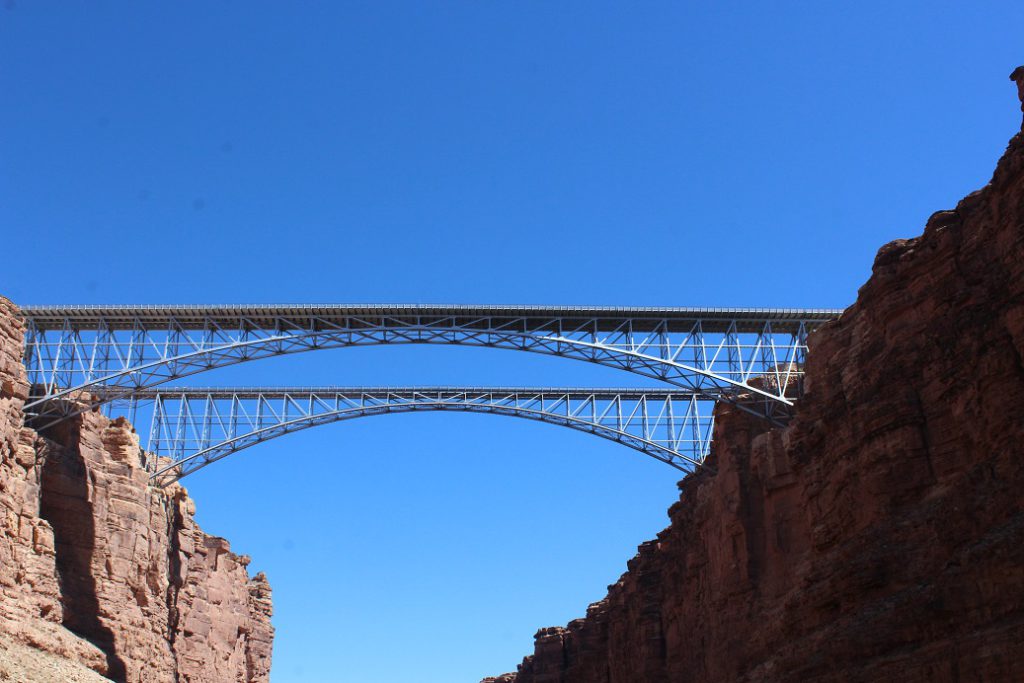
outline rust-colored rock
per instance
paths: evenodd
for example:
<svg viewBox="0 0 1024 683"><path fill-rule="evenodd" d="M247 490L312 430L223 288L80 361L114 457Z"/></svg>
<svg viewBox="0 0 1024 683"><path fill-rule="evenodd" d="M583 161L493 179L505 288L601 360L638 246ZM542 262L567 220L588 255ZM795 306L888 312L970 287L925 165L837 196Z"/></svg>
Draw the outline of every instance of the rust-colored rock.
<svg viewBox="0 0 1024 683"><path fill-rule="evenodd" d="M98 413L86 413L51 430L43 438L24 426L23 406L28 390L21 360L23 332L14 305L0 298L0 507L4 532L0 540L0 628L7 637L83 665L119 682L268 682L272 641L270 588L263 574L250 579L246 567L249 559L232 554L226 540L207 535L194 523L194 503L180 485L163 490L149 488L147 474L139 465L139 442L131 425L121 418L112 422ZM23 680L41 680L38 672L24 671ZM14 661L27 662L33 658L20 656Z"/></svg>
<svg viewBox="0 0 1024 683"><path fill-rule="evenodd" d="M681 482L681 500L670 509L671 525L643 547L605 598L568 627L539 630L534 653L513 673L493 680L505 683L674 683L688 681L1024 681L1024 425L1020 406L1024 404L1024 133L1014 136L989 185L961 201L956 209L932 215L921 237L893 242L880 250L871 277L842 318L812 335L806 389L797 418L786 429L770 430L742 413L720 408L712 457L716 473L702 472ZM1013 72L1024 104L1024 70Z"/></svg>

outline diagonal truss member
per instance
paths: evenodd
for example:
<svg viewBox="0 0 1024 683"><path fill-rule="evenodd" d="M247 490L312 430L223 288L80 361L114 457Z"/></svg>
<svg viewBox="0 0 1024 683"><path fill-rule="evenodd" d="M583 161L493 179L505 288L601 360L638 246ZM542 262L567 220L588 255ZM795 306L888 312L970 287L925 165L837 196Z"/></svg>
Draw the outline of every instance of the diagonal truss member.
<svg viewBox="0 0 1024 683"><path fill-rule="evenodd" d="M445 344L505 348L584 360L653 378L694 393L712 392L744 409L780 422L788 417L794 396L799 396L808 333L841 313L837 310L385 305L293 305L287 306L65 306L22 308L26 323L26 364L34 394L25 408L47 425L84 409L79 403L54 399L97 394L94 405L104 401L108 389L136 391L212 369L278 355L331 348L383 344Z"/></svg>
<svg viewBox="0 0 1024 683"><path fill-rule="evenodd" d="M164 486L242 449L293 432L333 422L367 416L418 411L460 411L505 415L541 421L582 431L626 445L687 473L704 463L712 437L714 394L665 389L489 388L444 387L395 388L169 388L134 391L131 401L151 406L152 415L146 450L146 465L155 484Z"/></svg>

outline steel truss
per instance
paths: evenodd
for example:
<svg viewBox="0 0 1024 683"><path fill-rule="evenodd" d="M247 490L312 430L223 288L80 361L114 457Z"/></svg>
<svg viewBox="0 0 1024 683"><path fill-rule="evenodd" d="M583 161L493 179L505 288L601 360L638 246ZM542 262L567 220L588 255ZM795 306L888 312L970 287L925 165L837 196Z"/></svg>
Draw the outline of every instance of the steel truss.
<svg viewBox="0 0 1024 683"><path fill-rule="evenodd" d="M46 425L83 410L80 402L87 393L98 393L93 404L104 402L106 389L139 390L215 368L278 355L330 348L382 344L433 343L505 348L572 358L621 369L671 384L694 393L713 392L743 408L777 421L785 421L794 397L800 394L807 333L841 313L833 310L534 307L520 306L308 306L195 306L27 307L22 310L27 322L26 364L35 395L25 407ZM74 397L79 403L55 399Z"/></svg>
<svg viewBox="0 0 1024 683"><path fill-rule="evenodd" d="M164 486L244 448L305 428L366 416L417 411L463 411L513 416L546 422L590 433L626 445L687 473L702 464L707 454L713 430L713 405L718 395L668 389L476 388L455 387L387 388L267 388L168 388L132 391L132 402L152 404L152 421L144 456L154 484Z"/></svg>

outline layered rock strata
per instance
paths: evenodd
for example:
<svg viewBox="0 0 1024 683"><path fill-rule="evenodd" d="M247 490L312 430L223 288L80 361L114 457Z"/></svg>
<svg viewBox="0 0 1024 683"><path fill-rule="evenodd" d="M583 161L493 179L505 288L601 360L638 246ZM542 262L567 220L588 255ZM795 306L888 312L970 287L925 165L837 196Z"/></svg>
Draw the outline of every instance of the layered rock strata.
<svg viewBox="0 0 1024 683"><path fill-rule="evenodd" d="M514 673L487 680L496 683L674 683L689 681L1024 681L1024 527L1024 391L1024 133L1014 136L989 185L929 219L922 236L884 245L854 306L811 338L806 391L795 420L785 429L768 429L756 420L723 406L719 411L710 470L681 481L681 499L669 511L671 524L628 563L628 571L582 619L537 632L534 652ZM1024 106L1024 67L1014 72Z"/></svg>
<svg viewBox="0 0 1024 683"><path fill-rule="evenodd" d="M131 425L122 419L112 421L92 411L41 434L25 426L23 406L29 392L21 359L23 331L16 307L0 299L0 508L3 533L0 537L0 630L11 643L35 647L85 666L118 682L268 682L272 640L270 587L262 573L250 579L246 567L249 559L232 553L226 540L205 534L194 522L194 504L183 487L150 488L146 472L139 465L139 442ZM36 674L25 670L24 681Z"/></svg>

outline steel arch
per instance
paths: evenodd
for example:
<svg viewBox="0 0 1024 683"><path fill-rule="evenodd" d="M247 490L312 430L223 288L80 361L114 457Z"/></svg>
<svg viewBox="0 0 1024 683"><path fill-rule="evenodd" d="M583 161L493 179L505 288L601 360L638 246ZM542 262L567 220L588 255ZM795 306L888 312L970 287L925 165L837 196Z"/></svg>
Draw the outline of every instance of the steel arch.
<svg viewBox="0 0 1024 683"><path fill-rule="evenodd" d="M515 349L583 360L629 371L695 392L712 391L748 410L775 419L786 416L799 389L808 332L840 313L830 310L544 308L540 307L384 306L128 307L28 307L22 310L27 320L26 366L36 393L25 409L52 422L66 417L71 402L55 400L103 388L138 390L212 369L277 355L323 349L377 344L440 343Z"/></svg>
<svg viewBox="0 0 1024 683"><path fill-rule="evenodd" d="M154 483L162 487L242 449L307 428L365 416L418 411L457 411L496 414L530 419L575 429L626 445L686 473L702 465L709 448L713 426L713 403L718 395L662 389L471 388L457 387L386 388L266 388L176 388L139 391L132 395L132 402L152 402L152 420L145 451L146 463Z"/></svg>

